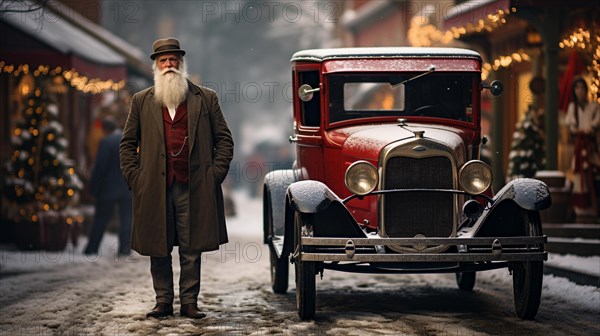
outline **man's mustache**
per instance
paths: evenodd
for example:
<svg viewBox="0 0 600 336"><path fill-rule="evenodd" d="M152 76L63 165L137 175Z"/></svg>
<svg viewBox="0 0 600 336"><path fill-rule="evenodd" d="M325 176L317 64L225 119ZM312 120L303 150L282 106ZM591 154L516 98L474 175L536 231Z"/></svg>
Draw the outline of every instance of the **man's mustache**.
<svg viewBox="0 0 600 336"><path fill-rule="evenodd" d="M160 73L162 75L164 75L170 72L173 72L177 74L182 75L182 72L178 69L173 67L171 68L167 68L163 69Z"/></svg>

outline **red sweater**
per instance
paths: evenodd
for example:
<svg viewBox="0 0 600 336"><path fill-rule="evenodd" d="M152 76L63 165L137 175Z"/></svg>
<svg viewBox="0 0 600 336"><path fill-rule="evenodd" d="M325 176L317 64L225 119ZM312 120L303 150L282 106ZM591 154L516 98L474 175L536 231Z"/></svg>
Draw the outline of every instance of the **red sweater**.
<svg viewBox="0 0 600 336"><path fill-rule="evenodd" d="M189 150L189 143L187 127L188 126L187 117L187 107L186 100L176 108L176 113L174 119L172 120L166 107L163 107L163 117L165 141L167 153L167 185L171 186L174 179L181 183L188 183L189 179L189 170L188 166Z"/></svg>

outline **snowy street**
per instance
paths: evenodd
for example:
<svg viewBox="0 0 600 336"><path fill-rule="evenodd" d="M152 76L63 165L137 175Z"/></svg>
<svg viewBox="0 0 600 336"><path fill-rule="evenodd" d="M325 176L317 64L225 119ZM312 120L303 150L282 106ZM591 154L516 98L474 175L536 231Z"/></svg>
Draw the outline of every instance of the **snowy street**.
<svg viewBox="0 0 600 336"><path fill-rule="evenodd" d="M545 275L541 306L535 321L523 321L516 317L513 306L512 283L507 269L478 273L474 292L458 291L453 275L389 275L355 274L326 271L322 280L317 280L317 321L302 322L296 313L293 268L290 273L290 287L287 295L273 295L270 285L268 249L262 243L262 200L235 193L237 216L228 219L230 242L218 251L203 255L201 292L199 306L207 315L205 319L195 320L179 317L179 303L177 297L174 305L175 315L164 320L148 319L144 316L155 304L149 268L149 258L136 255L121 260L115 257L116 235L106 235L103 241L102 255L96 258L84 257L81 252L82 244L59 253L38 251L32 252L0 250L0 335L262 335L273 334L296 335L380 335L600 335L600 288L575 285L566 279Z"/></svg>

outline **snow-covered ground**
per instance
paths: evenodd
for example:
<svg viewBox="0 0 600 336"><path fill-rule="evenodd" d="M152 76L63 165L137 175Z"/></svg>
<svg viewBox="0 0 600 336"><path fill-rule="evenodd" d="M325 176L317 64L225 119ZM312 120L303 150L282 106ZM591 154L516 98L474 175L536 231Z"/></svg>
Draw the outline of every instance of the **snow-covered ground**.
<svg viewBox="0 0 600 336"><path fill-rule="evenodd" d="M85 242L60 253L39 251L31 252L0 250L0 335L130 335L260 335L273 334L296 335L375 335L385 334L422 335L458 335L541 334L600 335L600 289L589 286L579 286L563 278L545 275L542 301L536 321L523 321L515 317L512 298L512 284L507 269L478 273L474 292L458 291L452 274L383 275L346 273L326 271L323 280L317 280L317 320L307 322L301 321L296 314L293 269L290 273L290 287L287 295L273 295L270 285L268 249L262 244L262 202L251 198L241 191L234 194L238 215L227 220L231 240L218 251L203 254L202 286L199 304L207 314L207 318L198 321L179 317L177 297L175 303L176 315L163 320L145 319L145 313L155 304L148 258L137 255L122 259L115 256L116 236L105 235L100 257L86 258L80 253ZM597 267L597 259L566 256L562 261L569 264L584 263L586 267Z"/></svg>
<svg viewBox="0 0 600 336"><path fill-rule="evenodd" d="M577 272L597 276L595 277L600 277L600 256L587 256L587 257L568 254L567 255L553 254L549 254L547 264L569 270Z"/></svg>

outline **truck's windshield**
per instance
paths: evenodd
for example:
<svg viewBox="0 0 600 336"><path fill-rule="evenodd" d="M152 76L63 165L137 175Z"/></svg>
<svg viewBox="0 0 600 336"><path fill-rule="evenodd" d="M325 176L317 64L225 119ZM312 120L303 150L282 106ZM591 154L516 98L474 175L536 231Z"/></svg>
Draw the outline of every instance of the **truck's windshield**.
<svg viewBox="0 0 600 336"><path fill-rule="evenodd" d="M329 77L329 83L330 123L359 118L385 116L422 116L458 120L472 122L472 109L473 89L477 73L441 73L435 72L404 84L404 88L390 84L396 84L415 76L415 73L391 74L334 74Z"/></svg>

